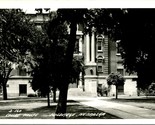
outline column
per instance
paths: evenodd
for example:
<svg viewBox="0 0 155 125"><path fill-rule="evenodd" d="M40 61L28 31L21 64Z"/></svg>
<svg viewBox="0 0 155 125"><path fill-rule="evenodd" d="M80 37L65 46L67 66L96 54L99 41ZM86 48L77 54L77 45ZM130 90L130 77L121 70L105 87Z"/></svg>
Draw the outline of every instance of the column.
<svg viewBox="0 0 155 125"><path fill-rule="evenodd" d="M91 41L91 55L92 53L91 57L91 61L94 62L95 62L95 37L94 32L92 32Z"/></svg>
<svg viewBox="0 0 155 125"><path fill-rule="evenodd" d="M86 37L86 62L89 62L90 60L90 52L89 54L90 50L90 41L89 34L87 34Z"/></svg>
<svg viewBox="0 0 155 125"><path fill-rule="evenodd" d="M82 39L80 35L79 42L79 52L82 53Z"/></svg>
<svg viewBox="0 0 155 125"><path fill-rule="evenodd" d="M78 83L79 81L78 88L82 88L83 87L82 84L82 73L80 73L79 78L80 76L80 81L79 79Z"/></svg>

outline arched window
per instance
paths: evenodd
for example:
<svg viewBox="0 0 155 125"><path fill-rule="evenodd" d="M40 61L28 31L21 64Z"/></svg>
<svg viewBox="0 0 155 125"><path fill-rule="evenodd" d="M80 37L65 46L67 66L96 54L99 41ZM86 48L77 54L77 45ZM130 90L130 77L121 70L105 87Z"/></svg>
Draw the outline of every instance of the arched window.
<svg viewBox="0 0 155 125"><path fill-rule="evenodd" d="M97 38L97 51L102 51L103 50L103 46L104 36L102 35L98 35Z"/></svg>
<svg viewBox="0 0 155 125"><path fill-rule="evenodd" d="M97 63L103 63L104 59L104 57L102 56L98 56L97 59Z"/></svg>
<svg viewBox="0 0 155 125"><path fill-rule="evenodd" d="M94 75L93 69L90 69L90 74L93 75Z"/></svg>
<svg viewBox="0 0 155 125"><path fill-rule="evenodd" d="M104 57L100 55L97 57L97 71L99 72L103 72L103 67Z"/></svg>

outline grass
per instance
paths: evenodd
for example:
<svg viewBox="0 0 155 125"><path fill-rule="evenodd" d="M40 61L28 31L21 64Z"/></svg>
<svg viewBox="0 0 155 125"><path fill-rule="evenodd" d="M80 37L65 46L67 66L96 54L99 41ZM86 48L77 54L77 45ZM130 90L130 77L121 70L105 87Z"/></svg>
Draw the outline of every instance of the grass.
<svg viewBox="0 0 155 125"><path fill-rule="evenodd" d="M35 98L28 98L26 99L16 99L12 100L10 99L6 101L1 101L0 104L0 119L54 119L55 117L55 111L57 103L55 103L51 102L51 106L49 107L47 107L47 102L45 98L44 99L40 98L39 99ZM94 108L83 105L77 102L72 100L68 100L67 105L67 111L66 116L67 114L67 119L118 119L118 117L114 116L99 110Z"/></svg>
<svg viewBox="0 0 155 125"><path fill-rule="evenodd" d="M155 97L148 97L142 96L144 97L140 97L132 98L133 97L127 98L121 98L123 97L119 98L118 96L118 99L113 98L109 99L112 101L119 102L124 102L125 103L130 102L143 103L143 102L148 103L155 103ZM108 98L107 101L109 100Z"/></svg>
<svg viewBox="0 0 155 125"><path fill-rule="evenodd" d="M113 98L109 99L103 99L105 100L114 102L118 103L127 104L125 105L130 105L142 108L148 109L155 110L155 104L154 106L155 102L155 96L151 96L145 97L147 96L132 97L121 97L120 95L120 99L118 96L118 99Z"/></svg>

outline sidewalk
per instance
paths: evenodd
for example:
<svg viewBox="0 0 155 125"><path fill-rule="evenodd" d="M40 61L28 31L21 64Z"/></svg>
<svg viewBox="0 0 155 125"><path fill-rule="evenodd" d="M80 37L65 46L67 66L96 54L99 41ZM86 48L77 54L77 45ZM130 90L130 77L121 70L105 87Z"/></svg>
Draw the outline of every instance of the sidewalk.
<svg viewBox="0 0 155 125"><path fill-rule="evenodd" d="M76 101L80 102L81 104L96 108L103 111L113 115L119 117L123 119L154 119L155 117L155 111L153 110L142 108L141 108L134 106L128 105L121 103L123 104L117 104L119 103L112 102L105 100L102 98L102 100L98 98L81 97L69 97Z"/></svg>

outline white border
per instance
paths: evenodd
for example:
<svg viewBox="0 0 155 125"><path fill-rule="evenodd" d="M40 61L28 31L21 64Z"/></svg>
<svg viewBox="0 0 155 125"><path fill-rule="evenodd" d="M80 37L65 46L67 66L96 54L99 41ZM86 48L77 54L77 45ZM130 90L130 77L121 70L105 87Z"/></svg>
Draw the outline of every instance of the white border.
<svg viewBox="0 0 155 125"><path fill-rule="evenodd" d="M34 8L53 8L54 10L58 8L155 8L155 0L0 0L0 8Z"/></svg>
<svg viewBox="0 0 155 125"><path fill-rule="evenodd" d="M0 0L0 8L21 8L29 10L34 10L34 8L51 8L54 10L56 10L58 8L155 8L155 0ZM130 119L119 119L117 120L110 119L101 120L103 119L98 120L90 119L80 120L82 119L72 120L57 120L37 119L28 119L30 120L24 119L1 119L0 122L2 124L153 124L155 123L154 119L134 119L136 120Z"/></svg>
<svg viewBox="0 0 155 125"><path fill-rule="evenodd" d="M154 119L134 119L136 120L130 119L122 119L112 120L114 119L109 120L105 119L101 120L95 119L84 119L86 120L79 119L73 120L75 119L63 120L57 120L53 119L55 120L43 119L1 119L0 122L0 124L21 124L19 125L24 124L46 124L44 125L49 124L153 124L155 123Z"/></svg>

